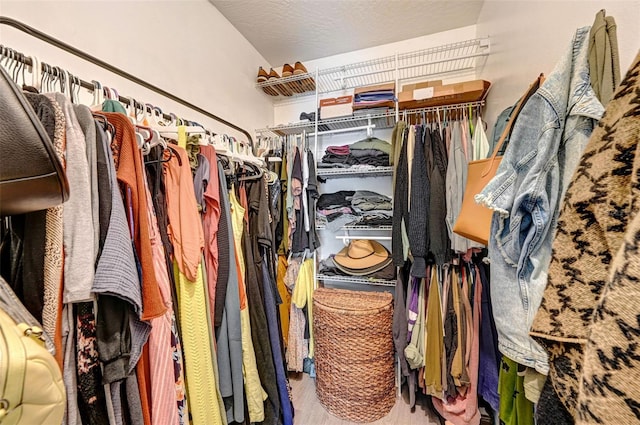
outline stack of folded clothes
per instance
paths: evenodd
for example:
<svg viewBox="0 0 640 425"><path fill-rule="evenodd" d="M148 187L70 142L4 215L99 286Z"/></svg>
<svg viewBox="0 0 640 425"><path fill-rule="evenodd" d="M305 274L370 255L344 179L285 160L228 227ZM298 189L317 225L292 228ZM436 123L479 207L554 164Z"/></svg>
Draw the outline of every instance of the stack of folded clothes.
<svg viewBox="0 0 640 425"><path fill-rule="evenodd" d="M346 225L361 225L376 226L391 225L392 219L392 205L391 198L372 191L340 191L333 193L322 194L319 198L316 205L317 223L325 225L328 230L335 231Z"/></svg>
<svg viewBox="0 0 640 425"><path fill-rule="evenodd" d="M336 146L331 146L327 148L325 154L322 158L322 162L317 165L321 168L349 168L353 166L365 166L369 167L384 166L390 166L391 144L383 140L372 137L366 138L350 145Z"/></svg>
<svg viewBox="0 0 640 425"><path fill-rule="evenodd" d="M365 277L378 279L391 280L395 279L396 275L396 270L393 264L392 258L388 250L382 245L376 241L366 240L352 240L348 246L341 250L338 254L332 255L320 262L319 272L324 275Z"/></svg>
<svg viewBox="0 0 640 425"><path fill-rule="evenodd" d="M395 94L395 84L391 83L383 84L358 88L354 94L353 109L369 108L374 108L384 106L393 107L396 99Z"/></svg>

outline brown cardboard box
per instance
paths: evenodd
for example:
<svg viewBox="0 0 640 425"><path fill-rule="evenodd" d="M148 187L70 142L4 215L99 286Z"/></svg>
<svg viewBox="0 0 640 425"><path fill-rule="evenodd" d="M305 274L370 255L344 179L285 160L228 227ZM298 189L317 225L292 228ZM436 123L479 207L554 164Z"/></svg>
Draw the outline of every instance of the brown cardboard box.
<svg viewBox="0 0 640 425"><path fill-rule="evenodd" d="M352 115L353 111L353 96L349 95L350 96L343 96L335 98L320 99L320 119L326 119L339 117Z"/></svg>
<svg viewBox="0 0 640 425"><path fill-rule="evenodd" d="M403 91L398 94L399 109L408 109L446 105L483 100L488 92L491 83L484 80L475 80L465 82L445 85L427 86L422 83L404 86Z"/></svg>
<svg viewBox="0 0 640 425"><path fill-rule="evenodd" d="M410 84L406 84L402 86L402 92L408 92L412 91L416 89L425 88L431 87L442 86L442 80L434 80L430 81L426 81L417 83Z"/></svg>
<svg viewBox="0 0 640 425"><path fill-rule="evenodd" d="M387 83L368 86L360 87L354 89L354 100L356 94L382 90L392 90L395 94L395 82L390 82L392 83ZM370 108L387 107L394 108L395 106L394 101L386 101L374 104L360 105L353 105L354 110Z"/></svg>

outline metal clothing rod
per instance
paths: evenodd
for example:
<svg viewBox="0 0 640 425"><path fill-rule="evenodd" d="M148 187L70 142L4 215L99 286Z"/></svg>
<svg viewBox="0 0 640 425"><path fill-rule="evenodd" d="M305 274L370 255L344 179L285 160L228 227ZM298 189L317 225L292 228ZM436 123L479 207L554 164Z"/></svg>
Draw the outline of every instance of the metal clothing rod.
<svg viewBox="0 0 640 425"><path fill-rule="evenodd" d="M0 24L10 26L36 38L46 42L61 49L96 65L137 84L176 102L244 134L248 139L251 146L253 146L253 140L250 133L244 129L193 104L139 78L91 55L34 28L12 18L0 16ZM96 89L93 83L81 80L82 87L92 90ZM23 57L22 62L29 66L33 65L31 59L27 57ZM129 105L129 99L125 97L120 97L120 101ZM171 117L166 115L167 118Z"/></svg>
<svg viewBox="0 0 640 425"><path fill-rule="evenodd" d="M425 112L425 113L442 111L447 110L465 110L469 108L479 108L485 106L485 100L470 102L440 106L436 106L420 108L401 110L401 113L406 111L407 115L415 114Z"/></svg>

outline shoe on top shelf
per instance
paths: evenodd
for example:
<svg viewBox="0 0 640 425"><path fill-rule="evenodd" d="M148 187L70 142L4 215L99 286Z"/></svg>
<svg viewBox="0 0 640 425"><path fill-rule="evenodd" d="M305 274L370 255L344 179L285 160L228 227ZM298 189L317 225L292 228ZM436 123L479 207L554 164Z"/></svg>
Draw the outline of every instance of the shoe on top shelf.
<svg viewBox="0 0 640 425"><path fill-rule="evenodd" d="M291 90L284 84L277 84L273 86L281 95L289 97L293 94ZM268 80L271 81L280 79L280 76L272 67L268 76Z"/></svg>
<svg viewBox="0 0 640 425"><path fill-rule="evenodd" d="M267 82L269 78L269 74L261 67L259 67L259 69L257 77L257 83L262 83ZM271 96L277 96L280 94L272 87L268 86L266 87L262 87L262 90L267 94Z"/></svg>
<svg viewBox="0 0 640 425"><path fill-rule="evenodd" d="M315 91L316 87L315 86L315 82L313 78L310 77L299 81L305 90L303 91ZM305 66L299 61L297 61L294 66L293 75L307 74L308 72Z"/></svg>
<svg viewBox="0 0 640 425"><path fill-rule="evenodd" d="M306 91L304 86L301 81L291 81L286 83L290 89L294 92L299 93L303 93ZM296 75L294 71L294 67L289 64L283 64L282 75L283 78L293 76L291 75Z"/></svg>

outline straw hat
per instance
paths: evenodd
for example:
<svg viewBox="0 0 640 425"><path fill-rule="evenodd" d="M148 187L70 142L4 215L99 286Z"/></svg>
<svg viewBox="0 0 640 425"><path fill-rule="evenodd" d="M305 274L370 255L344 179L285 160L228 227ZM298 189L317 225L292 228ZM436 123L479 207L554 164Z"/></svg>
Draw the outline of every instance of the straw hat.
<svg viewBox="0 0 640 425"><path fill-rule="evenodd" d="M374 269L381 265L387 263L390 256L388 250L378 242L370 240L352 240L349 245L336 254L334 258L336 265L340 268L344 268L350 271L361 271L367 269Z"/></svg>

